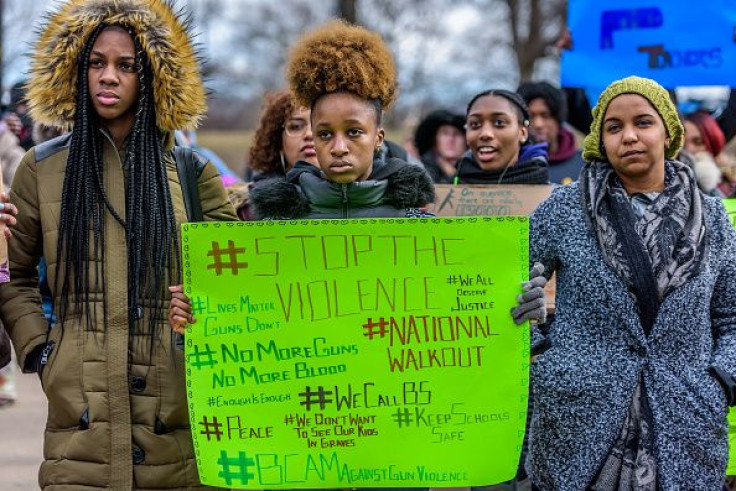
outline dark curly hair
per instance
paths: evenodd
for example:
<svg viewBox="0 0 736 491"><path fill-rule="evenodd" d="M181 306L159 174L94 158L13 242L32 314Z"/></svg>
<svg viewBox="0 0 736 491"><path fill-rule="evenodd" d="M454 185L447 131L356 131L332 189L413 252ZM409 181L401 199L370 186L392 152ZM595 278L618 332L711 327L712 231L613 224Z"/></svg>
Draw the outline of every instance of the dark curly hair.
<svg viewBox="0 0 736 491"><path fill-rule="evenodd" d="M380 36L362 27L350 25L341 20L334 20L303 36L292 50L287 66L287 77L291 91L298 104L310 107L323 95L335 92L349 92L367 100L380 102L379 109L388 110L397 97L397 77L396 68L390 51Z"/></svg>
<svg viewBox="0 0 736 491"><path fill-rule="evenodd" d="M268 93L265 97L258 127L255 132L253 142L249 151L249 167L256 171L264 173L273 172L282 173L281 154L283 146L282 130L286 121L296 108L291 96L287 91Z"/></svg>

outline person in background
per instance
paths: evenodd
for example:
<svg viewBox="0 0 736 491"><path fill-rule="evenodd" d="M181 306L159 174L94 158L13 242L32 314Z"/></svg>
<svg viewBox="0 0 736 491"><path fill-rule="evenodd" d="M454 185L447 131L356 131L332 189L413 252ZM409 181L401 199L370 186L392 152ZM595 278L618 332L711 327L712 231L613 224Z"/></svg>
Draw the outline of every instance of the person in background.
<svg viewBox="0 0 736 491"><path fill-rule="evenodd" d="M653 80L630 77L612 83L601 95L593 113L594 120L584 144L585 165L577 182L557 188L530 218L530 262L542 262L547 276L557 271L556 316L546 332L532 326L532 347L546 344L549 348L532 362L531 376L534 398L527 469L534 487L542 491L575 489L649 491L682 489L721 490L728 460L728 407L736 403L736 234L720 199L702 195L690 168L674 159L683 144L683 126L667 91Z"/></svg>
<svg viewBox="0 0 736 491"><path fill-rule="evenodd" d="M34 144L32 132L33 132L33 121L29 113L29 106L26 97L26 88L27 80L16 82L10 89L10 104L4 118L4 120L11 132L17 137L20 145L24 150L29 150Z"/></svg>
<svg viewBox="0 0 736 491"><path fill-rule="evenodd" d="M235 187L229 191L231 200L237 211L239 218L246 221L255 219L250 206L250 193L253 188L270 179L285 177L298 161L317 166L317 159L314 142L314 138L311 128L309 108L297 106L288 91L266 93L260 117L247 158L247 174L251 183Z"/></svg>
<svg viewBox="0 0 736 491"><path fill-rule="evenodd" d="M518 94L507 90L496 89L482 92L473 97L468 106L465 126L466 138L469 148L464 157L458 161L453 182L459 184L549 184L549 177L546 144L534 144L530 142L528 127L530 115L526 104Z"/></svg>
<svg viewBox="0 0 736 491"><path fill-rule="evenodd" d="M11 131L5 121L0 121L0 165L2 172L3 185L6 190L10 188L17 169L26 151L19 143L19 141L15 134Z"/></svg>
<svg viewBox="0 0 736 491"><path fill-rule="evenodd" d="M256 182L266 179L285 176L289 172L299 160L317 166L317 158L311 126L309 108L297 106L293 101L291 95L286 91L268 93L265 97L259 124L255 132L248 156L248 166L254 173L252 180Z"/></svg>
<svg viewBox="0 0 736 491"><path fill-rule="evenodd" d="M420 156L425 168L435 183L451 183L456 171L455 165L467 150L465 139L464 116L441 109L432 112L425 117L417 127L414 137L414 146Z"/></svg>
<svg viewBox="0 0 736 491"><path fill-rule="evenodd" d="M547 143L550 181L554 183L565 184L576 180L584 164L581 150L577 148L576 138L574 133L566 127L567 111L567 104L565 100L565 93L546 82L525 82L520 85L517 91L524 99L529 109L530 121L529 130L536 143Z"/></svg>
<svg viewBox="0 0 736 491"><path fill-rule="evenodd" d="M736 164L731 157L723 152L726 142L726 138L717 120L705 112L698 111L685 116L684 120L685 136L684 150L691 156L695 173L701 188L705 193L732 198L736 192Z"/></svg>

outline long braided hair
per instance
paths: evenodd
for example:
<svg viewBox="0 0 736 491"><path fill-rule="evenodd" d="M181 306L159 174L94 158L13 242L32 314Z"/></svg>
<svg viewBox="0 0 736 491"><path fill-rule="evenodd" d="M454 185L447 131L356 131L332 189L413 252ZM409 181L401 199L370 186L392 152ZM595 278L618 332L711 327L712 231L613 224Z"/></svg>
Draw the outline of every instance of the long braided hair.
<svg viewBox="0 0 736 491"><path fill-rule="evenodd" d="M77 106L63 186L57 251L56 280L59 317L62 323L70 312L78 313L84 309L84 328L91 331L98 320L94 292L102 292L104 324L107 312L105 273L105 211L109 212L126 231L128 266L128 321L131 332L149 334L152 342L156 336L156 320L161 317L170 271L174 282L180 274L177 228L162 151L162 135L156 125L156 111L153 94L154 79L148 58L131 30L122 25L134 41L139 81L139 94L133 127L128 139L127 155L124 162L126 203L125 218L110 204L104 186L103 140L98 119L91 100L87 77L91 50L98 36L107 25L102 24L92 34L86 44L78 64L77 91ZM144 325L146 306L148 314L148 324ZM61 290L57 289L61 277Z"/></svg>

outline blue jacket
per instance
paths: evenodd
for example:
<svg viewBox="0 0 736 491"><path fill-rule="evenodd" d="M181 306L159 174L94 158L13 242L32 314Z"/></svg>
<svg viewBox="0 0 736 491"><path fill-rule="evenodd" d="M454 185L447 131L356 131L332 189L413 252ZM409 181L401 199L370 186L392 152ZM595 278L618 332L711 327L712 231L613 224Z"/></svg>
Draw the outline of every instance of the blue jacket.
<svg viewBox="0 0 736 491"><path fill-rule="evenodd" d="M654 420L659 489L721 490L728 458L727 398L719 382L708 373L712 366L732 375L736 373L736 234L719 199L703 197L708 248L700 274L664 298L649 339L645 336L632 295L605 262L596 239L585 218L577 182L559 188L530 216L530 262L541 261L550 273L554 270L557 276L556 316L547 335L551 345L530 367L534 400L527 469L532 480L541 490L584 490L591 482L621 430L639 378L643 376ZM531 344L538 344L545 338L534 328Z"/></svg>

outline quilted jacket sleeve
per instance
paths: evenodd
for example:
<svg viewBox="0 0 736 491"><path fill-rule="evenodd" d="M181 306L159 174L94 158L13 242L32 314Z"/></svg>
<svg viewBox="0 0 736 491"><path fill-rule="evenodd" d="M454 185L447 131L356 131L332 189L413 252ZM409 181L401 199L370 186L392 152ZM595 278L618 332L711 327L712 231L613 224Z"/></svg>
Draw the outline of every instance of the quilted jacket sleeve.
<svg viewBox="0 0 736 491"><path fill-rule="evenodd" d="M31 150L23 158L16 173L11 189L10 201L18 207L17 223L13 230L13 236L8 243L8 250L10 270L10 282L0 285L0 317L12 340L21 367L26 367L26 358L34 349L45 343L48 330L48 324L44 316L39 288L38 267L43 248L43 244L38 195L36 166L34 154Z"/></svg>
<svg viewBox="0 0 736 491"><path fill-rule="evenodd" d="M198 180L198 189L205 221L234 221L238 220L235 210L228 197L216 168L212 162L208 162L205 166Z"/></svg>

